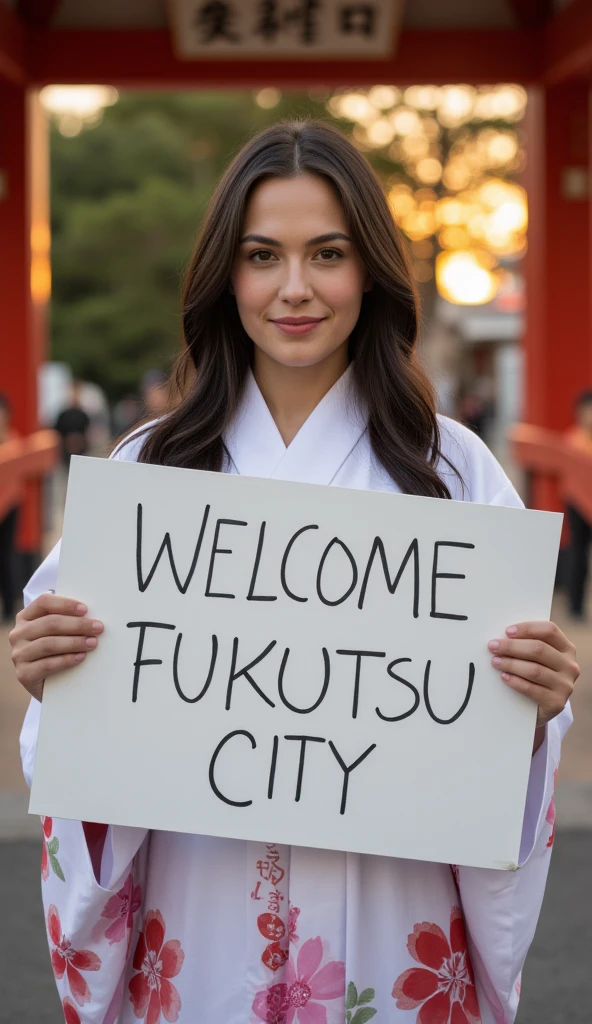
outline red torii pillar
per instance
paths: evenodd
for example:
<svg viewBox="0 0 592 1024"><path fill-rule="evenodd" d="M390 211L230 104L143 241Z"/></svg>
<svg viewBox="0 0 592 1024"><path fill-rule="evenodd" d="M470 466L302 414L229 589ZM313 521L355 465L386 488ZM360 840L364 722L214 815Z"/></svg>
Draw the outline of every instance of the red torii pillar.
<svg viewBox="0 0 592 1024"><path fill-rule="evenodd" d="M33 433L38 427L37 383L38 369L45 356L46 337L45 312L50 287L49 246L47 128L37 95L25 86L0 79L0 166L2 173L0 200L0 390L6 394L11 404L14 427L22 437ZM41 549L42 515L40 480L26 482L18 539L19 547L25 557L25 571L32 569Z"/></svg>
<svg viewBox="0 0 592 1024"><path fill-rule="evenodd" d="M527 297L526 330L524 338L525 360L525 422L563 432L573 422L573 403L578 393L592 384L592 336L590 196L588 183L590 179L589 125L590 121L590 88L587 80L574 80L531 91L527 110L525 182L529 196L528 254L525 262ZM549 478L535 477L530 498L532 506L544 509L561 510L556 486Z"/></svg>

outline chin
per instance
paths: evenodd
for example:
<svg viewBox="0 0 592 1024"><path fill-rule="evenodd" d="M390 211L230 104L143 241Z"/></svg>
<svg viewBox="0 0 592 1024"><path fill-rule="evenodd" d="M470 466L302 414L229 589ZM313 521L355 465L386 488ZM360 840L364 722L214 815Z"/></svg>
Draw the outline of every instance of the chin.
<svg viewBox="0 0 592 1024"><path fill-rule="evenodd" d="M338 358L338 353L343 347L343 343L333 347L320 346L311 340L292 340L280 345L260 347L268 359L285 367L306 368L324 363L328 360Z"/></svg>

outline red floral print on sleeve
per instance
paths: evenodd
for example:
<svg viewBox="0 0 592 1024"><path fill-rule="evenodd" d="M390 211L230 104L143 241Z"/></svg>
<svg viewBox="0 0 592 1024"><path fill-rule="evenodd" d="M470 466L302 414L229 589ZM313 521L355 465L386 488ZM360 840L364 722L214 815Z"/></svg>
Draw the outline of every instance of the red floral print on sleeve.
<svg viewBox="0 0 592 1024"><path fill-rule="evenodd" d="M43 881L47 880L51 869L61 881L65 881L62 869L57 856L59 848L59 841L56 835L52 839L53 823L52 817L42 817L41 820L43 832L42 849L42 863L41 868Z"/></svg>
<svg viewBox="0 0 592 1024"><path fill-rule="evenodd" d="M159 910L152 910L147 913L144 923L144 929L139 936L133 960L134 974L129 983L130 1000L136 1017L144 1019L146 1024L158 1024L162 1014L167 1022L177 1022L181 1007L181 1000L177 989L172 983L170 979L178 975L183 965L185 955L178 940L169 940L165 942L165 922Z"/></svg>
<svg viewBox="0 0 592 1024"><path fill-rule="evenodd" d="M63 935L58 910L52 905L48 908L47 924L50 940L54 947L51 953L51 960L55 976L59 980L66 974L71 993L80 1007L91 1000L91 991L80 971L98 971L101 966L101 961L97 954L89 950L82 950L78 951L72 948L70 941Z"/></svg>
<svg viewBox="0 0 592 1024"><path fill-rule="evenodd" d="M69 997L65 997L62 1003L62 1007L64 1015L65 1024L81 1024L81 1020L76 1008Z"/></svg>

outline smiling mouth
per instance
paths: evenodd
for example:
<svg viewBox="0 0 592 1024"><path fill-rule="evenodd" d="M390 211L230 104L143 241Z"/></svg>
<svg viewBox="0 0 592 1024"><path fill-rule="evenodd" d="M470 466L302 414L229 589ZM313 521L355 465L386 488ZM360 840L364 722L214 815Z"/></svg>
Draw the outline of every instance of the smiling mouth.
<svg viewBox="0 0 592 1024"><path fill-rule="evenodd" d="M295 317L288 317L270 320L283 335L295 337L307 335L314 331L317 326L323 322L327 318Z"/></svg>
<svg viewBox="0 0 592 1024"><path fill-rule="evenodd" d="M314 324L320 322L326 318L320 318L302 317L298 318L292 317L287 317L272 319L273 323L285 325L301 325Z"/></svg>

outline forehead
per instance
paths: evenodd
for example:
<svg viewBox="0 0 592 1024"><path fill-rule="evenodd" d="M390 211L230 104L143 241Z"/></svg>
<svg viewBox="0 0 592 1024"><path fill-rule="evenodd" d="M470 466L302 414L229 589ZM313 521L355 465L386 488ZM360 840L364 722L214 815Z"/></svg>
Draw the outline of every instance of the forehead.
<svg viewBox="0 0 592 1024"><path fill-rule="evenodd" d="M284 232L289 232L292 237L296 229L308 238L332 230L347 231L347 224L342 207L331 185L324 179L316 175L304 174L294 178L273 178L265 180L255 187L249 198L245 212L243 231L269 235L279 239Z"/></svg>

